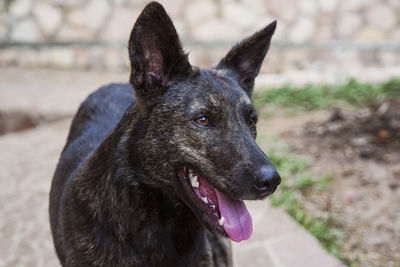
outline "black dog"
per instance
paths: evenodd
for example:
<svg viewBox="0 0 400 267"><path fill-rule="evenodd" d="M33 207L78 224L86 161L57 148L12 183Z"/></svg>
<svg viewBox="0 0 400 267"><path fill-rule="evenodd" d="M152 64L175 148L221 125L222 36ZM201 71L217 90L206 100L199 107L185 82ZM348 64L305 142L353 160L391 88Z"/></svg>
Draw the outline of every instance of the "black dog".
<svg viewBox="0 0 400 267"><path fill-rule="evenodd" d="M252 232L252 220L242 200L262 199L274 192L280 182L280 177L268 159L255 143L257 115L250 99L256 76L267 52L276 26L275 22L235 46L220 62L216 68L201 69L191 66L183 51L176 31L170 19L161 5L155 2L148 4L137 20L129 39L129 53L131 64L130 84L115 84L104 87L90 95L81 106L72 123L67 143L63 151L53 179L50 198L50 215L51 227L57 254L63 266L231 266L229 247L224 244L223 236L228 236L235 241L247 240Z"/></svg>

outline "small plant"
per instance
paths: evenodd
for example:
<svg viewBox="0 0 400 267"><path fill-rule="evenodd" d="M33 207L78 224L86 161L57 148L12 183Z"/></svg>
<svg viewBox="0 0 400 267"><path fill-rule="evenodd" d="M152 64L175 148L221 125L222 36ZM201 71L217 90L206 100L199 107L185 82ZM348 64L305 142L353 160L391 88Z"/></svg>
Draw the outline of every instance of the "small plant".
<svg viewBox="0 0 400 267"><path fill-rule="evenodd" d="M306 188L312 186L316 183L316 181L314 177L308 174L304 174L306 175L301 176L296 179L296 184L297 188L302 189L302 188Z"/></svg>
<svg viewBox="0 0 400 267"><path fill-rule="evenodd" d="M320 192L328 190L329 184L333 179L334 177L332 173L326 175L317 181L316 185L316 189Z"/></svg>

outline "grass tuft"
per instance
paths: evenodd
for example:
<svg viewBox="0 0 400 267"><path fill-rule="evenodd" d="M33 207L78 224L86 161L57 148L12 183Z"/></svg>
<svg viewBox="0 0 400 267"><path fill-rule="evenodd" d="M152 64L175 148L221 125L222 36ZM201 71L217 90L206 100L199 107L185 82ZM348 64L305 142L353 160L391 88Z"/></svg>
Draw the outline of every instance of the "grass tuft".
<svg viewBox="0 0 400 267"><path fill-rule="evenodd" d="M268 89L264 88L260 88L256 90L253 96L254 105L258 108L267 108L272 110L278 107L285 108L292 110L303 110L305 111L319 109L325 109L337 106L358 106L370 103L374 101L394 97L400 97L400 78L394 78L390 80L382 83L373 84L361 83L353 79L342 85L315 85L311 84L301 87L294 87L290 85L285 85L281 87Z"/></svg>

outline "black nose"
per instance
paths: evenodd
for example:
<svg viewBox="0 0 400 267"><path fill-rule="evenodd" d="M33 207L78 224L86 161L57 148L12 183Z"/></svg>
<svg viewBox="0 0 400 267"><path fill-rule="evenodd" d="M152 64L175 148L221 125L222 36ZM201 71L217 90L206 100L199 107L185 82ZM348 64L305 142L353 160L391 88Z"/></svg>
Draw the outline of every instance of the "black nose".
<svg viewBox="0 0 400 267"><path fill-rule="evenodd" d="M264 193L267 192L271 194L275 191L278 185L280 184L281 180L280 176L276 170L273 166L263 166L256 172L255 177L255 182L254 184L256 188L260 193Z"/></svg>

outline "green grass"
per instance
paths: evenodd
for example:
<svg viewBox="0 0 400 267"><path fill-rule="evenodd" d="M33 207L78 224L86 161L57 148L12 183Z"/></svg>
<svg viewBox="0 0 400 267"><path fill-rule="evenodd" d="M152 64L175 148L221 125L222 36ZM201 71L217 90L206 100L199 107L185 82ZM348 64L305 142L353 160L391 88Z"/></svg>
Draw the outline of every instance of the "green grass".
<svg viewBox="0 0 400 267"><path fill-rule="evenodd" d="M382 83L373 84L361 83L353 79L342 85L314 85L310 84L302 87L294 87L290 85L286 85L278 88L258 88L253 95L253 99L254 103L257 108L262 108L266 107L272 110L278 107L294 110L306 110L325 109L337 106L349 105L350 106L358 106L378 100L394 97L400 97L400 78L394 78L390 80Z"/></svg>
<svg viewBox="0 0 400 267"><path fill-rule="evenodd" d="M312 159L305 156L301 156L289 153L286 144L280 139L269 140L261 135L257 140L279 172L282 178L282 183L274 194L270 198L271 205L276 206L283 206L288 213L293 218L318 239L322 246L330 253L337 257L344 262L349 263L349 261L340 254L346 233L338 227L334 219L333 215L328 212L323 216L312 216L305 210L302 204L305 200L305 196L307 192L318 193L329 189L330 182L335 178L332 174L327 174L322 177L315 177L309 172L309 168L312 163ZM267 144L270 147L273 143L273 148L266 148Z"/></svg>

